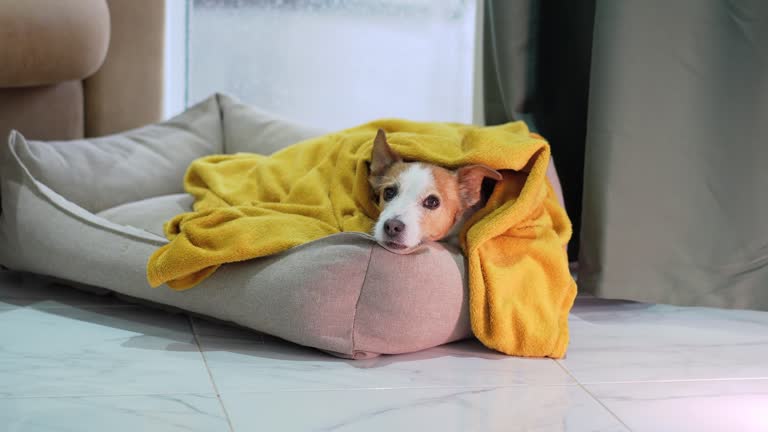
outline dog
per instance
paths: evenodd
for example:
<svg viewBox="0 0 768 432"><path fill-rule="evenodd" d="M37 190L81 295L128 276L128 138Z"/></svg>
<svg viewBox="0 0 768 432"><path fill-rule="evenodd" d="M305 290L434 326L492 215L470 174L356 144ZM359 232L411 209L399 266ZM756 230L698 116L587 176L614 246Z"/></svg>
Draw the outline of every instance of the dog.
<svg viewBox="0 0 768 432"><path fill-rule="evenodd" d="M451 239L455 240L461 227L482 205L484 179L501 180L502 176L499 172L484 165L471 165L452 170L422 162L405 162L388 144L385 131L379 128L374 141L370 165L369 183L381 209L380 215L374 226L373 237L390 250L405 252L414 249L424 242Z"/></svg>

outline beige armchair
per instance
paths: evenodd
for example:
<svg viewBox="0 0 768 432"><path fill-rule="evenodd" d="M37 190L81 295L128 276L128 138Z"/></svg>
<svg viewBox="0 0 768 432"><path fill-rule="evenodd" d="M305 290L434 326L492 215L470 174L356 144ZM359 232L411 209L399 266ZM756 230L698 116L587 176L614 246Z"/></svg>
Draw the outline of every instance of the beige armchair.
<svg viewBox="0 0 768 432"><path fill-rule="evenodd" d="M71 139L109 134L157 121L162 117L164 32L164 0L0 0L0 140L4 141L11 129L17 129L30 139Z"/></svg>

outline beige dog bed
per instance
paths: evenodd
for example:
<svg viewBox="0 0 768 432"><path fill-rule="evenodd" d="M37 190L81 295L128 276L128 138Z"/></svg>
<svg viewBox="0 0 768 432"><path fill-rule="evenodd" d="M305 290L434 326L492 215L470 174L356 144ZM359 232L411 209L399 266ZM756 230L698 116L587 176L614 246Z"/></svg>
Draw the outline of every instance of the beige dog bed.
<svg viewBox="0 0 768 432"><path fill-rule="evenodd" d="M12 132L7 145L0 147L0 265L15 270L33 272L108 289L121 294L220 319L344 357L356 358L416 351L471 336L463 255L445 245L432 244L416 254L401 256L386 251L365 234L343 233L327 237L275 256L227 265L195 288L180 292L165 287L149 288L144 270L150 254L167 240L162 235L162 224L174 215L191 209L192 199L182 191L182 176L192 159L216 153L254 152L266 154L322 132L275 118L223 95L215 95L169 121L111 136L86 140L51 142L27 141L19 132Z"/></svg>

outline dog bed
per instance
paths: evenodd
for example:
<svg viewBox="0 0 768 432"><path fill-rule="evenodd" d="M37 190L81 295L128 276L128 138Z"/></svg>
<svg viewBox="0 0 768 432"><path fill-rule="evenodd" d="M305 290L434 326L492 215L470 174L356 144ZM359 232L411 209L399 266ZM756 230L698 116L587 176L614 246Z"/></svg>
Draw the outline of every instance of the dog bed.
<svg viewBox="0 0 768 432"><path fill-rule="evenodd" d="M150 255L167 241L162 234L162 224L176 214L191 210L192 199L182 191L182 176L192 160L209 154L247 152L268 154L296 142L324 132L287 122L218 93L170 120L112 136L74 141L27 141L19 132L11 132L7 146L0 147L0 264L9 269L39 273L79 283L102 287L123 295L173 307L236 324L343 357L356 358L417 351L471 336L464 257L457 250L442 244L429 244L418 253L404 256L388 252L364 234L342 232L273 256L227 265L193 289L180 292L165 287L149 288L145 266Z"/></svg>

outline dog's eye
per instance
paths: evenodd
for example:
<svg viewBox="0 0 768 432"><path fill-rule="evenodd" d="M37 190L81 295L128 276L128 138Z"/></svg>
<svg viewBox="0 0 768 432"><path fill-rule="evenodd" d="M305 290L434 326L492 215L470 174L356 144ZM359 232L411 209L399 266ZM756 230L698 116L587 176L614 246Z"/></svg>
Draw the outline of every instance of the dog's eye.
<svg viewBox="0 0 768 432"><path fill-rule="evenodd" d="M390 201L396 196L398 191L396 187L392 186L387 186L383 191L383 197L384 201Z"/></svg>
<svg viewBox="0 0 768 432"><path fill-rule="evenodd" d="M434 195L429 195L423 202L423 206L428 209L433 210L439 207L440 206L440 202L439 198Z"/></svg>

